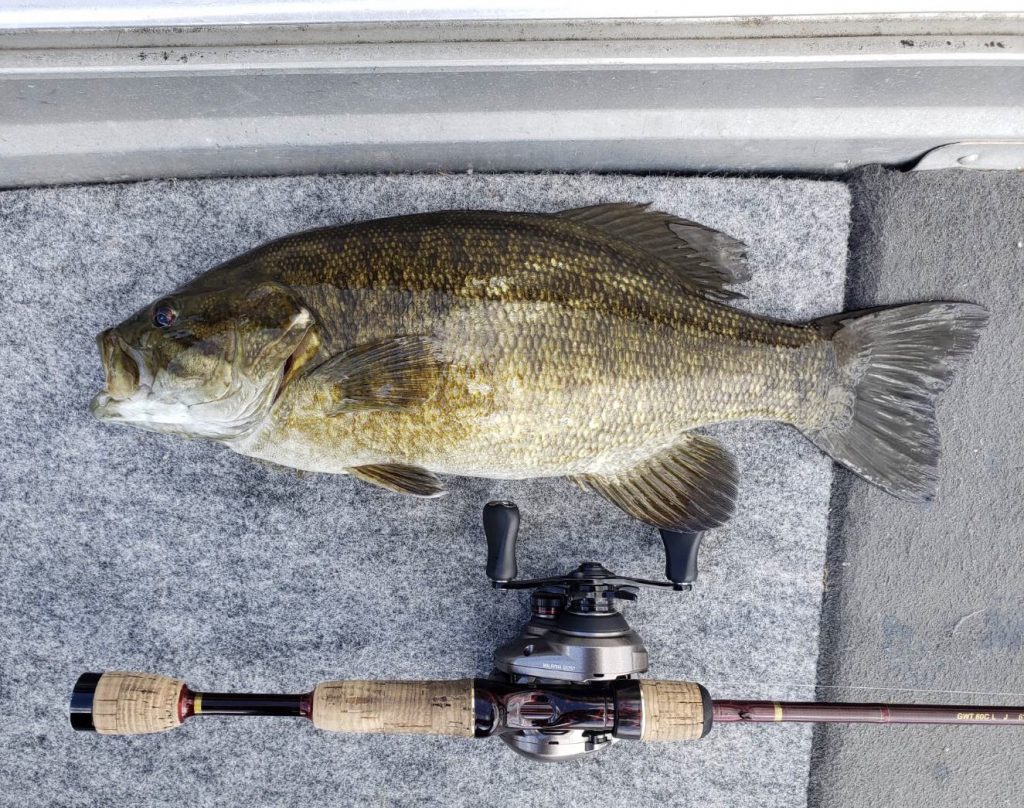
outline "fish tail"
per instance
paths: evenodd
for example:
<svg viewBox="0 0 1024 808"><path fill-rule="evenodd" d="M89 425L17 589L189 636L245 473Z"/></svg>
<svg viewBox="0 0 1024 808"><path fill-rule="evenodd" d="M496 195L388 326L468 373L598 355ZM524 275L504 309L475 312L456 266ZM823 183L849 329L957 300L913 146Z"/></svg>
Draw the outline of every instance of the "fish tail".
<svg viewBox="0 0 1024 808"><path fill-rule="evenodd" d="M817 425L801 427L808 437L835 460L895 496L912 501L930 501L937 487L940 444L935 409L937 396L947 387L957 366L972 352L989 317L985 307L968 303L938 302L910 304L826 317L813 323L834 345L837 373L827 392Z"/></svg>

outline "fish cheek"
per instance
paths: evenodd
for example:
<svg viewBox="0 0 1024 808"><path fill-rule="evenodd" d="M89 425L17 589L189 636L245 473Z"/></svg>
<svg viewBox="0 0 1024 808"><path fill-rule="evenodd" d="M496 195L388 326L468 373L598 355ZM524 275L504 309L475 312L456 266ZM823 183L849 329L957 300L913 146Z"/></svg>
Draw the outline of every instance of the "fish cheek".
<svg viewBox="0 0 1024 808"><path fill-rule="evenodd" d="M164 373L157 375L157 392L177 393L188 393L192 403L200 403L222 397L231 388L234 374L233 365L235 354L233 338L222 337L202 340L182 350L172 359L166 363Z"/></svg>

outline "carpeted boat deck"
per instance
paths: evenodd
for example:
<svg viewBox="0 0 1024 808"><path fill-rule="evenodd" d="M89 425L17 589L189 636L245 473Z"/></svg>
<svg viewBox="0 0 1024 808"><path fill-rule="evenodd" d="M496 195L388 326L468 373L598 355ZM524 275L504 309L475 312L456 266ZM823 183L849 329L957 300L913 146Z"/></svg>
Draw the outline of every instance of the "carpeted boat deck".
<svg viewBox="0 0 1024 808"><path fill-rule="evenodd" d="M163 735L119 739L71 732L67 717L67 696L79 672L111 668L179 675L199 689L296 692L324 679L461 677L488 674L493 648L513 635L527 617L526 595L494 593L485 577L480 509L490 498L514 498L524 514L519 566L524 575L553 574L595 559L624 574L659 577L664 566L657 534L563 480L500 483L453 478L449 497L428 502L399 497L346 477L297 476L236 455L223 447L102 425L87 410L103 379L93 335L208 267L277 235L330 223L436 208L559 209L604 201L637 200L712 225L748 242L753 276L744 307L799 321L842 308L850 197L843 183L796 180L570 176L318 177L169 182L11 191L0 194L0 421L4 450L0 478L0 805L546 806L717 806L787 808L806 804L812 730L800 726L718 727L698 745L622 744L588 760L546 769L518 757L497 740L331 736L297 720L203 718ZM735 521L705 537L698 586L692 594L645 591L626 614L651 651L651 676L702 680L716 696L800 697L815 679L832 464L794 430L769 423L715 429L740 458L742 499Z"/></svg>

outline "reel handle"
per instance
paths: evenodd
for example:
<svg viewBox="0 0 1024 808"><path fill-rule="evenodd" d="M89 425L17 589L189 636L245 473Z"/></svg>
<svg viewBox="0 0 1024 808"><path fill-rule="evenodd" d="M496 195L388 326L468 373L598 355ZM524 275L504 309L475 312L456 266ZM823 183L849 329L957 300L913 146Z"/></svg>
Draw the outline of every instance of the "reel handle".
<svg viewBox="0 0 1024 808"><path fill-rule="evenodd" d="M512 501L493 501L486 504L483 510L483 525L488 547L486 567L487 577L495 583L507 583L517 576L516 543L520 522L519 508Z"/></svg>

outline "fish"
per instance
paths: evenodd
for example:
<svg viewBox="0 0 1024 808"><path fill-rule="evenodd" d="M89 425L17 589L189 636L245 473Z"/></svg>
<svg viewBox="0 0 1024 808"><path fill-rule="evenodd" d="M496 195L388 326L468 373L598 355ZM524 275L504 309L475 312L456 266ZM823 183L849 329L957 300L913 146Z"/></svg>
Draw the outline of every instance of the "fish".
<svg viewBox="0 0 1024 808"><path fill-rule="evenodd" d="M967 302L920 302L838 314L795 324L735 309L736 285L750 278L746 245L723 232L635 203L610 203L552 213L453 210L392 217L311 230L271 241L205 272L97 337L107 383L90 405L98 419L164 433L211 439L254 459L307 472L342 474L403 494L433 498L446 492L441 475L507 479L565 477L605 498L637 519L666 530L698 532L726 523L736 508L739 474L733 455L702 427L739 420L777 421L793 426L836 461L898 498L924 502L936 494L940 450L935 401L976 345L989 316L985 307Z"/></svg>

